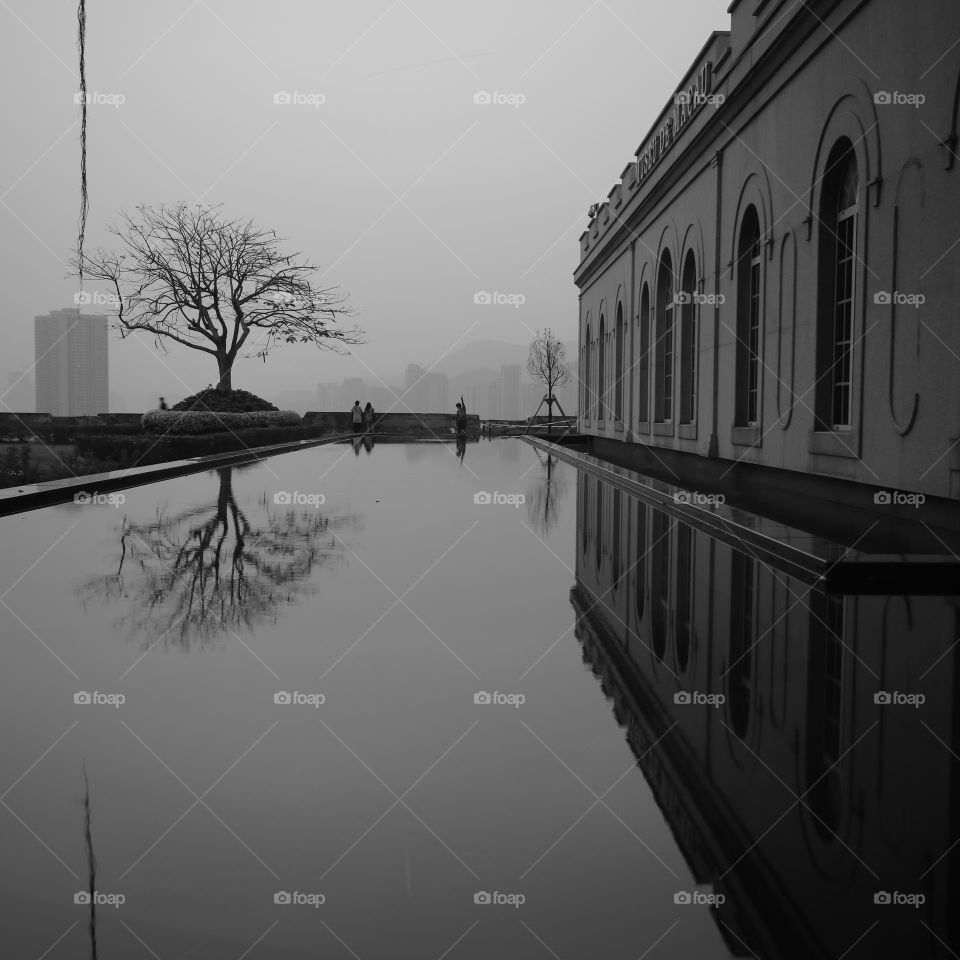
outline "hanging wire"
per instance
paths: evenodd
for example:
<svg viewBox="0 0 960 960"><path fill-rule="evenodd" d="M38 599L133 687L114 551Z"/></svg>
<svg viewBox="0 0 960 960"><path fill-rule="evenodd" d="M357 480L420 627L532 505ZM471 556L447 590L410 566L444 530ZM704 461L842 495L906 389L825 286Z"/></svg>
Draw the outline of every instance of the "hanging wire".
<svg viewBox="0 0 960 960"><path fill-rule="evenodd" d="M85 0L78 0L78 32L77 39L79 54L79 70L81 121L81 133L80 137L81 147L81 203L78 232L78 268L81 291L83 284L83 249L89 203L88 199L86 162L87 146L87 93L85 69L85 49L86 17Z"/></svg>

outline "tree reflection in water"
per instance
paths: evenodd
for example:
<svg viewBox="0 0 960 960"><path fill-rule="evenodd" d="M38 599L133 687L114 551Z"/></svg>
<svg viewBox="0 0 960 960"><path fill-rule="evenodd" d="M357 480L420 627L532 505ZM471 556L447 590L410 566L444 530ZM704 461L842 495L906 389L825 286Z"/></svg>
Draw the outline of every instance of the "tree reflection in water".
<svg viewBox="0 0 960 960"><path fill-rule="evenodd" d="M545 457L534 447L538 461L542 468L542 472L536 483L529 488L527 494L527 510L529 519L541 536L546 536L559 517L559 504L566 491L566 482L561 463L549 453Z"/></svg>
<svg viewBox="0 0 960 960"><path fill-rule="evenodd" d="M312 506L275 506L271 495L263 493L259 522L252 521L236 501L232 486L233 467L218 468L219 488L216 503L165 516L161 510L151 523L134 523L125 518L120 529L120 555L116 572L87 579L78 590L81 601L122 602L130 608L117 622L149 646L159 642L188 649L196 642L205 647L223 633L254 629L258 624L274 619L280 607L317 592L318 587L312 576L317 568L340 561L342 555L337 532L358 525L356 516L333 517Z"/></svg>

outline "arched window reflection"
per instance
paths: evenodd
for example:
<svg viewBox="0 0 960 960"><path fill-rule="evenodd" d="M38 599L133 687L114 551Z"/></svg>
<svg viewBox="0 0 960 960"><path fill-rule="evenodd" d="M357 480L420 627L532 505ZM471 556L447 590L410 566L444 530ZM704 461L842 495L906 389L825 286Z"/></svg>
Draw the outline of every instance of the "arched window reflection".
<svg viewBox="0 0 960 960"><path fill-rule="evenodd" d="M652 532L653 542L651 549L651 635L653 652L657 659L663 661L666 651L666 644L669 621L670 553L670 518L660 511L655 510L653 514Z"/></svg>
<svg viewBox="0 0 960 960"><path fill-rule="evenodd" d="M678 524L676 556L676 596L675 600L676 630L676 656L678 669L684 672L689 664L693 623L693 592L692 588L693 574L693 530L686 524Z"/></svg>
<svg viewBox="0 0 960 960"><path fill-rule="evenodd" d="M748 729L754 695L754 648L756 641L756 563L754 558L738 551L733 551L731 558L730 621L730 657L728 671L728 705L732 728L738 737L745 738Z"/></svg>
<svg viewBox="0 0 960 960"><path fill-rule="evenodd" d="M622 495L620 489L614 489L612 496L613 500L612 513L612 583L614 592L619 590L622 574L621 547L621 501Z"/></svg>
<svg viewBox="0 0 960 960"><path fill-rule="evenodd" d="M595 564L598 571L600 570L602 559L602 539L603 517L604 483L598 479L596 482L596 503L595 526Z"/></svg>
<svg viewBox="0 0 960 960"><path fill-rule="evenodd" d="M843 597L814 592L810 597L810 620L807 703L807 746L806 769L810 806L815 827L825 843L834 840L842 817L842 783L840 767L844 739L843 706L844 665L843 650L844 610Z"/></svg>
<svg viewBox="0 0 960 960"><path fill-rule="evenodd" d="M645 599L647 560L649 546L647 542L648 516L648 508L646 504L637 501L637 525L636 532L637 556L635 567L636 588L635 593L635 609L638 622L642 622L645 611Z"/></svg>

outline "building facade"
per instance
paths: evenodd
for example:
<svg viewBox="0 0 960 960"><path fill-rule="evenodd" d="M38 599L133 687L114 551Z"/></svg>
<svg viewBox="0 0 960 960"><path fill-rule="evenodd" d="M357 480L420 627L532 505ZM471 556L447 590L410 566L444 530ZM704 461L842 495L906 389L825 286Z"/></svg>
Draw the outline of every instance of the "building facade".
<svg viewBox="0 0 960 960"><path fill-rule="evenodd" d="M36 412L59 416L90 416L109 411L108 318L101 315L82 315L75 309L60 309L35 319Z"/></svg>
<svg viewBox="0 0 960 960"><path fill-rule="evenodd" d="M713 33L604 202L593 207L575 278L579 291L579 426L598 452L699 476L760 476L830 497L853 486L891 487L941 498L960 496L960 284L958 115L960 99L960 4L950 0L905 4L897 0L733 0L730 32Z"/></svg>
<svg viewBox="0 0 960 960"><path fill-rule="evenodd" d="M447 412L450 406L449 399L449 379L447 375L426 370L416 364L408 364L405 373L405 390L403 394L403 407L415 413L440 412Z"/></svg>

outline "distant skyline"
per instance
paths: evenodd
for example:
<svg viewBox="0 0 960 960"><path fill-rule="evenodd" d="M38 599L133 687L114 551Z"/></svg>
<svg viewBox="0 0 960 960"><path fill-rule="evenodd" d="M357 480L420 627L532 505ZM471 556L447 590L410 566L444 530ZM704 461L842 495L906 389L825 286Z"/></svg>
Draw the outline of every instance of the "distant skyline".
<svg viewBox="0 0 960 960"><path fill-rule="evenodd" d="M76 314L73 310L63 309L35 317L35 407L37 411L58 416L86 416L109 412L109 377L107 317L97 314Z"/></svg>
<svg viewBox="0 0 960 960"><path fill-rule="evenodd" d="M566 341L576 335L577 297L572 278L589 205L605 197L615 172L628 161L710 31L729 27L726 0L678 0L670 5L639 5L623 0L536 0L520 5L494 0L472 8L429 0L322 4L287 0L265 5L246 0L176 0L155 6L99 0L87 12L87 88L98 96L88 109L90 210L87 247L111 246L105 225L135 204L201 200L274 230L320 267L322 279L347 291L370 341L345 359L311 349L283 348L267 361L240 360L234 383L267 397L289 387L356 376L388 378L410 361L426 368L468 340L488 338L529 342L535 329L549 325ZM77 289L67 265L77 233L79 159L74 7L9 0L0 9L0 63L17 82L1 106L7 138L0 162L0 277L6 297L4 367L11 372L31 367L33 316L72 305ZM159 354L149 338L110 336L114 389L128 399L192 392L216 378L210 359L180 348Z"/></svg>

